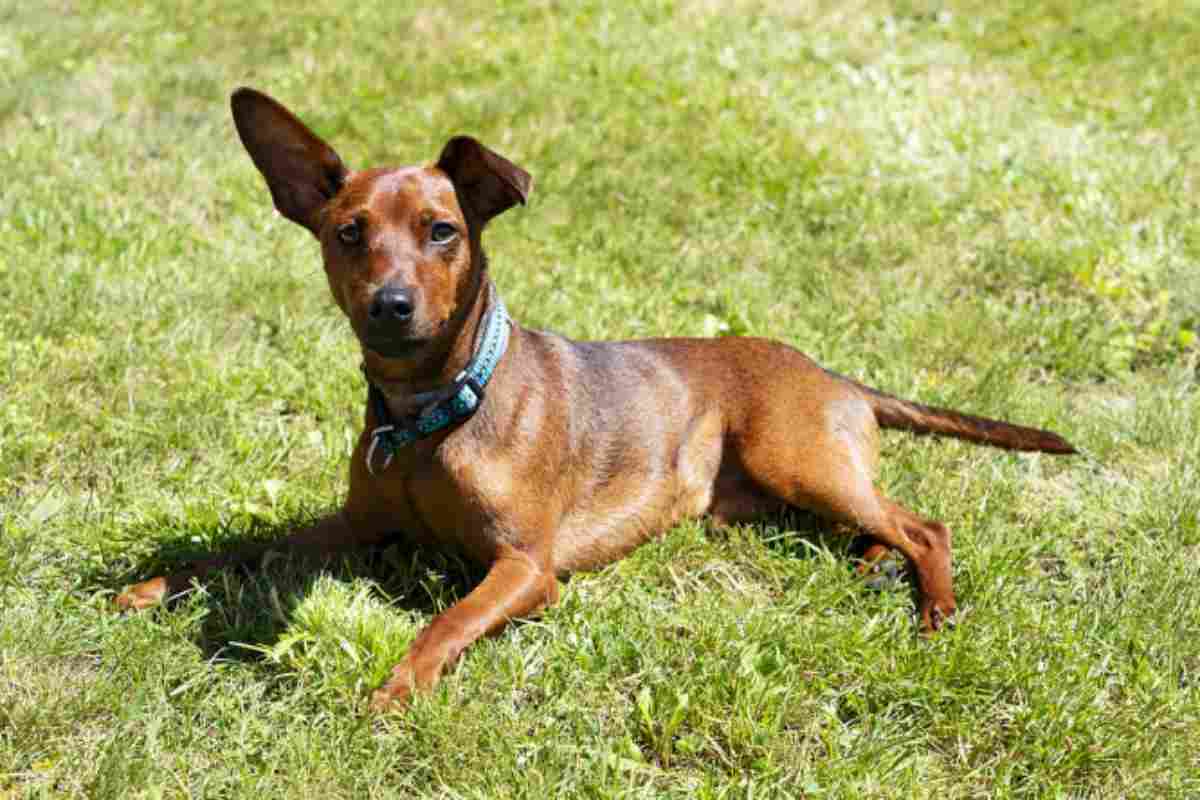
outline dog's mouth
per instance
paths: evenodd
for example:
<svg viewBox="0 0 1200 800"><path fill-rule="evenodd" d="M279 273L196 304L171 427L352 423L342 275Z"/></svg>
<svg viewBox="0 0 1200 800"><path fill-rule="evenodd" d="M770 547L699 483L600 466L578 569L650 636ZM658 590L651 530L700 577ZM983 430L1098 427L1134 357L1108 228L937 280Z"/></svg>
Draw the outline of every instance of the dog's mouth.
<svg viewBox="0 0 1200 800"><path fill-rule="evenodd" d="M396 337L374 336L364 340L363 343L366 348L381 356L389 358L402 358L410 356L429 344L430 339L422 337Z"/></svg>

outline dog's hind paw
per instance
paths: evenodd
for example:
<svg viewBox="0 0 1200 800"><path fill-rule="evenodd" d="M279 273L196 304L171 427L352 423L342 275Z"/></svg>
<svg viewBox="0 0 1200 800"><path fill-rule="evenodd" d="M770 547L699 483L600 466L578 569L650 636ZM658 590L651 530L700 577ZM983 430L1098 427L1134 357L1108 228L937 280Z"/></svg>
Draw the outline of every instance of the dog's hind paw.
<svg viewBox="0 0 1200 800"><path fill-rule="evenodd" d="M922 602L921 615L921 635L928 637L947 627L952 627L957 624L957 606L953 598L936 603L927 601Z"/></svg>

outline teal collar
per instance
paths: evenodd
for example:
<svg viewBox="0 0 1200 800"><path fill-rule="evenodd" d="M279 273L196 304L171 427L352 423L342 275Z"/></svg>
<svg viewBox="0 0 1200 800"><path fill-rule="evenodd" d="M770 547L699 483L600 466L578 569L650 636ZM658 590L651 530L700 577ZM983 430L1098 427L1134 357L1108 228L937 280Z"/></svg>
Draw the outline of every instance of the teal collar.
<svg viewBox="0 0 1200 800"><path fill-rule="evenodd" d="M377 450L385 455L380 472L386 470L397 450L434 433L472 417L485 398L485 388L509 343L511 319L490 281L488 285L489 305L477 334L473 357L449 385L410 398L421 410L403 420L395 421L390 412L383 392L368 380L369 391L368 396L377 424L371 433L371 441L365 458L368 471L375 476L374 461Z"/></svg>

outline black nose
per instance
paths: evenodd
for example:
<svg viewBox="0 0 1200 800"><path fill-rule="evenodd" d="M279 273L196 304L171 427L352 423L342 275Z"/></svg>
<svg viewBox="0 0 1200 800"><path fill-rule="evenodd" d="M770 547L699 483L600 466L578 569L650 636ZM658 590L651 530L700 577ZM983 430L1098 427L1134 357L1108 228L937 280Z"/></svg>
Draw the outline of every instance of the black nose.
<svg viewBox="0 0 1200 800"><path fill-rule="evenodd" d="M376 293L367 311L372 324L384 324L394 321L405 322L412 318L415 308L415 303L411 292L405 289L390 287L384 287Z"/></svg>

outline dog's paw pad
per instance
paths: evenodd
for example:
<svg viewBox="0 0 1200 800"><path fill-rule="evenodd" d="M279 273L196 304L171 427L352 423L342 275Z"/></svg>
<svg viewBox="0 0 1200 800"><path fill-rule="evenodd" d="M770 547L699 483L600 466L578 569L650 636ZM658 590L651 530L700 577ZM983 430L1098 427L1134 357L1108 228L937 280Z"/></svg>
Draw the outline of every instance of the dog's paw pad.
<svg viewBox="0 0 1200 800"><path fill-rule="evenodd" d="M954 604L944 607L940 605L932 605L922 616L922 635L931 636L944 629L954 627L957 623L957 608Z"/></svg>
<svg viewBox="0 0 1200 800"><path fill-rule="evenodd" d="M902 561L894 558L886 558L869 565L864 565L859 571L866 587L874 591L885 591L893 589L903 582L907 576L906 564Z"/></svg>

